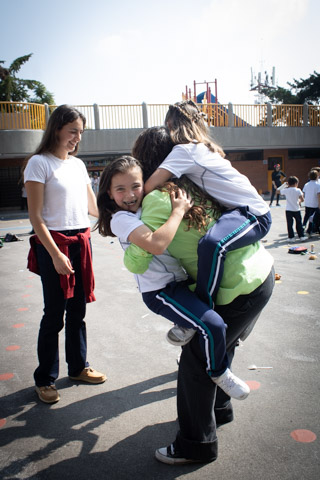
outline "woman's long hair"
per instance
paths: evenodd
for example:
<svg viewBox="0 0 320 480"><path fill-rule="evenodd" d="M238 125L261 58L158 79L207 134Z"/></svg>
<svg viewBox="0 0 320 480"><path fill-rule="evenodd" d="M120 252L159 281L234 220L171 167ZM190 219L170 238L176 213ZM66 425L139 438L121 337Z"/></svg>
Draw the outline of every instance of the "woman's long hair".
<svg viewBox="0 0 320 480"><path fill-rule="evenodd" d="M83 129L85 128L86 120L85 116L79 111L73 107L65 104L56 108L52 113L49 118L48 124L43 136L41 142L39 146L33 154L40 154L48 152L54 152L58 145L58 133L66 124L71 123L80 118L83 123ZM78 143L74 151L69 154L76 155L78 148Z"/></svg>
<svg viewBox="0 0 320 480"><path fill-rule="evenodd" d="M191 143L202 143L206 145L211 152L217 152L224 157L225 155L221 147L212 141L207 125L204 119L205 115L192 100L187 100L185 101L178 102L170 106L165 118L165 125L169 128L171 139L175 145Z"/></svg>
<svg viewBox="0 0 320 480"><path fill-rule="evenodd" d="M143 170L143 177L145 182L154 172L169 154L174 146L174 144L170 136L169 130L166 127L162 126L160 127L152 127L145 130L137 137L131 153L133 157L139 159Z"/></svg>
<svg viewBox="0 0 320 480"><path fill-rule="evenodd" d="M161 187L159 187L159 190L171 193L172 191L176 192L179 188L185 191L191 196L195 203L183 217L187 222L187 231L193 228L205 234L209 225L212 220L217 220L226 209L225 207L220 204L217 200L210 196L185 176L184 174L180 179L174 179L173 181L167 182Z"/></svg>
<svg viewBox="0 0 320 480"><path fill-rule="evenodd" d="M79 118L83 121L83 130L86 124L86 118L81 112L74 108L68 105L64 104L56 108L50 116L47 127L44 133L40 144L34 153L25 158L22 166L21 173L21 178L23 183L24 171L29 159L34 155L48 153L48 152L53 153L58 145L58 133L66 124L71 123ZM74 150L70 154L75 156L78 151L79 142Z"/></svg>
<svg viewBox="0 0 320 480"><path fill-rule="evenodd" d="M99 233L103 236L108 236L115 237L111 230L110 225L112 216L119 208L114 200L110 198L109 192L111 188L112 178L117 174L121 174L125 173L130 169L134 167L138 167L142 170L140 162L131 156L123 156L111 161L104 169L100 178L99 189L97 197L97 204L99 212L99 216L95 226L94 230L98 229Z"/></svg>

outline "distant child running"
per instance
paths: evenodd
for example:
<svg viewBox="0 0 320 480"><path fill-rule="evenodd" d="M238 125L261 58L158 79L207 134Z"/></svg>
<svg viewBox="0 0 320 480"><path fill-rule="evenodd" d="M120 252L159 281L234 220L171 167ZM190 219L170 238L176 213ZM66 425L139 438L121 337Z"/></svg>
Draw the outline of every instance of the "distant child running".
<svg viewBox="0 0 320 480"><path fill-rule="evenodd" d="M199 109L193 101L189 100L170 105L165 120L174 146L171 152L145 184L145 192L148 193L157 187L162 185L173 176L180 178L184 173L193 182L228 209L200 241L198 251L198 272L202 272L197 281L196 291L200 298L212 307L215 300L223 272L225 255L229 251L250 245L264 237L269 231L271 224L271 217L269 207L249 181L247 177L239 173L224 156L224 152L211 140L207 126ZM209 257L213 262L208 262Z"/></svg>
<svg viewBox="0 0 320 480"><path fill-rule="evenodd" d="M183 328L193 329L193 334L198 333L200 343L206 359L206 371L211 378L227 395L240 400L245 399L249 395L250 390L247 384L234 375L229 368L229 361L226 350L226 325L221 317L188 288L188 278L179 261L172 257L166 249L172 241L184 215L193 206L193 201L184 191L177 189L170 194L172 209L170 216L161 227L154 231L150 230L141 220L144 192L143 175L140 163L132 157L124 156L110 162L101 175L100 185L97 201L99 212L97 227L102 236L117 236L124 251L132 244L144 249L148 262L135 277L144 302L152 311L163 316ZM168 197L169 193L162 194Z"/></svg>
<svg viewBox="0 0 320 480"><path fill-rule="evenodd" d="M293 175L288 178L287 186L281 189L281 194L286 197L286 216L288 236L288 241L293 244L294 240L293 220L295 220L296 226L296 230L298 234L300 241L304 241L308 239L304 234L304 229L302 224L302 220L300 208L300 204L304 199L303 193L299 187L298 189L299 179Z"/></svg>

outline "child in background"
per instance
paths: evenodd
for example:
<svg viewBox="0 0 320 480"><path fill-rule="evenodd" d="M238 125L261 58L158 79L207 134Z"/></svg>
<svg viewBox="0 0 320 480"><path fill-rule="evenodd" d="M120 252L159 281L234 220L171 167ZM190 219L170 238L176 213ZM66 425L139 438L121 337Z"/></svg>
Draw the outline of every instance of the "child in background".
<svg viewBox="0 0 320 480"><path fill-rule="evenodd" d="M124 156L110 162L101 175L99 194L97 199L99 214L97 225L99 232L102 236L117 236L124 251L133 243L143 250L148 263L135 276L139 289L148 308L180 326L198 334L200 343L206 358L206 370L211 379L228 395L239 400L245 399L249 395L250 390L247 384L234 375L229 368L229 361L226 351L226 326L222 318L188 288L187 276L180 263L167 252L167 248L171 242L184 215L193 205L192 200L181 190L174 191L170 194L172 209L169 219L159 228L153 232L140 220L143 208L142 202L144 197L143 184L143 175L140 163L132 157ZM168 192L162 194L168 199Z"/></svg>
<svg viewBox="0 0 320 480"><path fill-rule="evenodd" d="M198 257L198 271L202 275L197 280L196 292L202 300L212 307L221 281L225 256L227 252L249 245L263 238L269 231L271 224L271 217L269 207L246 177L238 172L224 156L222 149L212 142L207 126L200 111L194 102L190 100L170 105L165 121L169 130L174 146L171 152L147 181L145 185L145 192L148 193L157 187L162 185L173 176L179 178L184 174L198 186L228 209L199 242ZM213 262L207 262L209 257Z"/></svg>
<svg viewBox="0 0 320 480"><path fill-rule="evenodd" d="M298 188L299 180L296 176L289 176L287 184L283 184L283 188L281 188L281 194L286 197L286 216L288 236L288 241L293 244L294 240L293 220L295 220L296 226L296 230L298 234L300 241L304 241L308 239L304 234L304 230L303 228L300 207L300 203L304 200L303 192ZM280 188L276 191L280 192Z"/></svg>
<svg viewBox="0 0 320 480"><path fill-rule="evenodd" d="M304 195L305 199L304 201L305 205L305 213L303 223L304 228L309 221L307 232L310 238L313 232L313 217L312 217L320 205L320 186L318 182L317 183L318 177L318 172L315 170L311 170L309 173L309 181L304 185L303 190Z"/></svg>

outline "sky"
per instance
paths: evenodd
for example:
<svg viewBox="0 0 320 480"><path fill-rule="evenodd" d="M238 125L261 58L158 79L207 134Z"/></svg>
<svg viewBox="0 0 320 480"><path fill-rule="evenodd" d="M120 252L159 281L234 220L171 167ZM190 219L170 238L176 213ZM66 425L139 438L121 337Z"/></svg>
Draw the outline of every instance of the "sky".
<svg viewBox="0 0 320 480"><path fill-rule="evenodd" d="M40 80L54 96L56 104L90 105L94 103L106 105L173 103L180 100L187 87L193 89L193 82L197 81L197 95L206 89L200 82L216 82L219 103L254 104L257 92L250 92L251 73L267 72L270 78L274 66L277 85L288 88L287 82L294 79L307 78L315 71L320 72L320 37L319 32L320 4L318 0L33 0L0 0L1 27L0 32L0 60L4 60L6 68L18 57L32 53L32 58L20 69L19 78ZM213 94L216 83L210 83Z"/></svg>

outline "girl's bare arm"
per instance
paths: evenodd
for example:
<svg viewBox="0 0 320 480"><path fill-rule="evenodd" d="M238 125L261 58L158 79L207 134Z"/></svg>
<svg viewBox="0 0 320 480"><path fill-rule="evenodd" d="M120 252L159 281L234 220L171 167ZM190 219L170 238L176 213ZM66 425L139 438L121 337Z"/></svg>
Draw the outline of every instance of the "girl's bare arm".
<svg viewBox="0 0 320 480"><path fill-rule="evenodd" d="M128 240L143 249L154 255L158 255L162 254L172 241L184 215L191 207L193 203L192 199L184 191L180 190L176 193L172 192L170 195L172 204L172 212L168 220L158 229L154 232L144 225L137 228L129 235Z"/></svg>
<svg viewBox="0 0 320 480"><path fill-rule="evenodd" d="M172 173L169 171L163 168L159 168L152 174L146 182L144 186L145 195L149 193L158 187L161 186L172 177Z"/></svg>
<svg viewBox="0 0 320 480"><path fill-rule="evenodd" d="M50 255L57 273L64 275L74 273L73 268L68 257L61 252L56 244L43 220L42 215L44 192L44 184L33 181L27 181L25 185L27 193L28 208L30 219L32 226L39 239Z"/></svg>

